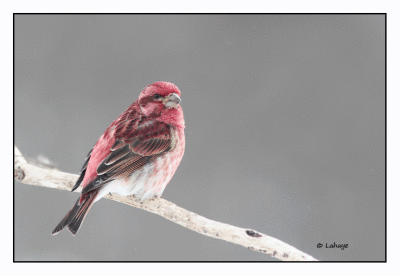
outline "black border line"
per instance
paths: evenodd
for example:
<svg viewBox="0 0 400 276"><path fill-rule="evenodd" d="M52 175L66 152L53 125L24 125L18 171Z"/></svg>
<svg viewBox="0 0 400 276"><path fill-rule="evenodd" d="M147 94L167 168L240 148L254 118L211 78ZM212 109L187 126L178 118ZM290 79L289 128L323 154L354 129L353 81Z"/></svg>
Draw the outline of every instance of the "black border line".
<svg viewBox="0 0 400 276"><path fill-rule="evenodd" d="M13 154L15 155L14 145L15 147L15 86L14 82L15 76L15 16L18 15L384 15L385 17L385 123L384 121L385 127L385 261L319 261L314 263L387 263L387 13L13 13L13 93ZM307 263L309 262L291 261L287 262L277 261L214 261L16 261L15 258L15 180L14 178L13 189L13 263Z"/></svg>

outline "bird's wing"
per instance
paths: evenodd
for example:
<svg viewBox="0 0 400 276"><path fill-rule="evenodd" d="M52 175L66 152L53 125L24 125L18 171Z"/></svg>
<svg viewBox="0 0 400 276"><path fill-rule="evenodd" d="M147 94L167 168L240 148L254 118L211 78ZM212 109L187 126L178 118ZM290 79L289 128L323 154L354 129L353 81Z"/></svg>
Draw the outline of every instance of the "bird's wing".
<svg viewBox="0 0 400 276"><path fill-rule="evenodd" d="M111 143L112 145L104 155L104 149L100 149L98 155L105 158L98 158L94 157L98 150L94 148L95 153L92 152L90 159L97 160L97 165L96 170L92 172L93 176L87 179L92 179L85 183L82 193L86 193L102 186L115 179L125 177L130 175L148 163L153 161L159 156L172 149L175 143L174 138L171 133L171 126L161 122L156 121L144 116L141 116L132 120L121 121L115 125L115 131ZM88 165L91 166L91 160Z"/></svg>

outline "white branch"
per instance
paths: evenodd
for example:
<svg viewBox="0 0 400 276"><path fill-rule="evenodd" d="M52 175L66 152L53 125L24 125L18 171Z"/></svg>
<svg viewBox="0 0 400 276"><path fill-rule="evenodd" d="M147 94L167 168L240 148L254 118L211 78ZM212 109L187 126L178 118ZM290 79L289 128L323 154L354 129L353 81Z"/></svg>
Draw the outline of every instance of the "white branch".
<svg viewBox="0 0 400 276"><path fill-rule="evenodd" d="M253 230L236 227L223 223L211 220L179 207L172 203L162 198L147 201L142 204L135 200L129 197L124 197L113 194L112 196L108 195L105 198L116 201L157 214L180 225L204 235L240 245L255 251L263 253L284 261L317 261L315 258L279 240ZM78 178L78 175L61 172L53 169L51 170L32 165L27 162L20 152L17 147L14 147L14 176L19 182L27 184L70 191ZM81 192L81 188L77 188L76 192Z"/></svg>

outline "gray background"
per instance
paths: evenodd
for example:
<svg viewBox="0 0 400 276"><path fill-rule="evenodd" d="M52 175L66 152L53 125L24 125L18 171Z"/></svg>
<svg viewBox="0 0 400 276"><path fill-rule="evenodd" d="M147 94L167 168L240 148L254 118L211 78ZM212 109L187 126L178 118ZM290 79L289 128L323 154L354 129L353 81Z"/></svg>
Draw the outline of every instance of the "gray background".
<svg viewBox="0 0 400 276"><path fill-rule="evenodd" d="M181 89L186 123L186 151L180 167L163 194L165 199L208 218L241 227L251 228L280 239L321 260L382 261L385 256L385 66L384 15L15 15L15 143L26 157L36 157L41 153L57 164L60 170L78 174L87 153L110 123L135 100L145 85L161 80L173 82ZM65 230L56 236L49 234L77 200L78 194L16 183L14 195L15 260L132 261L262 261L275 259L233 244L200 235L153 214L103 199L94 205L76 237ZM348 250L317 248L317 243L334 243L349 243Z"/></svg>

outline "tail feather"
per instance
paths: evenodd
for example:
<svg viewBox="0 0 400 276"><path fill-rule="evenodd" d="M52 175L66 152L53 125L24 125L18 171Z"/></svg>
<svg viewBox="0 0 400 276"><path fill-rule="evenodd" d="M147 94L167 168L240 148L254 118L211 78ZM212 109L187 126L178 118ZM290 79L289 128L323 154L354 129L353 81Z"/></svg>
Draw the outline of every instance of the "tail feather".
<svg viewBox="0 0 400 276"><path fill-rule="evenodd" d="M63 219L55 228L52 232L53 236L54 235L61 231L67 226L71 233L74 235L78 232L79 228L87 213L90 208L94 202L94 200L98 194L98 190L94 190L86 194L83 194L77 201L71 210L67 214Z"/></svg>
<svg viewBox="0 0 400 276"><path fill-rule="evenodd" d="M73 235L75 235L79 229L81 224L83 221L87 213L91 207L94 201L95 197L96 194L97 196L97 190L94 195L88 198L85 203L84 203L82 208L78 211L76 215L68 225L68 228Z"/></svg>

